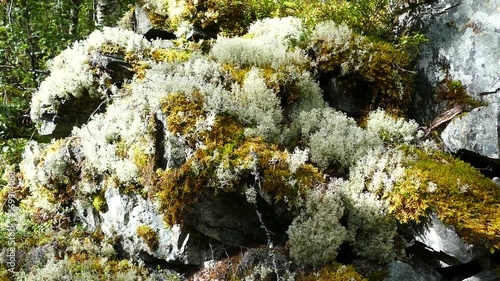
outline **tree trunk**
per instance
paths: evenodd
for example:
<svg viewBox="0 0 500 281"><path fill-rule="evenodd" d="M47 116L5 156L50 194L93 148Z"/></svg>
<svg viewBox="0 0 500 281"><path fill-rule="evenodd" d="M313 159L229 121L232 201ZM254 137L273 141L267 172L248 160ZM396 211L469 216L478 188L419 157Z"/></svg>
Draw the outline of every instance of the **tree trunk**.
<svg viewBox="0 0 500 281"><path fill-rule="evenodd" d="M96 0L96 22L97 26L103 26L112 24L113 21L115 17L114 17L119 10L119 1L117 0Z"/></svg>
<svg viewBox="0 0 500 281"><path fill-rule="evenodd" d="M69 33L72 35L77 35L78 33L78 25L79 19L80 5L82 1L83 0L71 0L70 16L70 20Z"/></svg>

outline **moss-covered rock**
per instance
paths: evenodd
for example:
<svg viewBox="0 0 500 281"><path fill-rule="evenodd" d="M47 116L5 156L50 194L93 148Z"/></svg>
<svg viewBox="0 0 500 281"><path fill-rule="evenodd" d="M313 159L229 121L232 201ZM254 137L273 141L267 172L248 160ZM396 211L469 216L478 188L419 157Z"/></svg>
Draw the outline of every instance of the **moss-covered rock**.
<svg viewBox="0 0 500 281"><path fill-rule="evenodd" d="M347 265L332 265L338 254L383 264L405 256L401 231L422 223L431 212L436 212L444 222L455 226L459 234L477 245L488 245L493 251L499 248L498 188L470 166L438 150L435 144L422 141L418 123L403 118L413 91L414 45L375 36L388 32L390 14L385 10L376 10L389 4L385 1L348 2L344 1L263 1L208 1L140 1L153 23L179 35L179 40L166 44L148 41L138 35L119 29L106 29L77 44L54 60L53 72L33 98L32 113L34 121L43 124L46 114L58 115L62 107L78 103L85 95L99 101L99 109L74 124L71 135L46 144L29 143L21 163L19 204L29 219L25 219L26 228L44 227L24 233L26 248L47 244L52 231L61 234L71 228L75 243L58 235L65 246L65 255L28 274L39 277L46 270L87 278L91 270L109 279L122 273L142 277L147 270L110 254L107 260L101 259L97 244L120 248L131 259L200 265L208 258L219 259L224 252L234 250L234 245L274 247L288 245L288 252L265 251L269 262L258 264L241 276L271 276L278 263L288 264L288 257L299 265L297 272L315 267L318 272L299 277L306 281L316 277L323 280L364 279ZM320 82L323 77L333 77L347 89L364 89L362 97L368 99L362 120L356 120L329 106L324 100ZM182 41L195 36L198 28L213 41L203 46ZM127 69L127 75L118 75L110 63ZM271 15L287 16L292 14L297 16L252 21ZM90 235L79 225L78 218L95 241L82 238ZM369 30L371 36L359 35L363 26ZM283 274L290 277L294 275L290 266ZM458 95L461 87L450 85ZM92 223L85 223L88 216L93 217ZM77 242L82 242L86 249L80 249Z"/></svg>

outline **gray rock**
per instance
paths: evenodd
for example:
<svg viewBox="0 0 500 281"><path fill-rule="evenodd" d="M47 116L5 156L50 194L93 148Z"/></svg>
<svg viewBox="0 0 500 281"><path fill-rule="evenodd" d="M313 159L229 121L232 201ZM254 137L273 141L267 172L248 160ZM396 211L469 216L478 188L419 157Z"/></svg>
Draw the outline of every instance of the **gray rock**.
<svg viewBox="0 0 500 281"><path fill-rule="evenodd" d="M98 213L94 208L92 204L88 200L78 199L73 202L75 210L76 215L83 224L83 225L88 231L93 232L97 230L100 224L100 219Z"/></svg>
<svg viewBox="0 0 500 281"><path fill-rule="evenodd" d="M442 112L445 104L436 102L435 89L443 79L459 80L466 88L469 94L475 99L487 101L490 95L500 92L500 79L498 79L498 66L500 62L500 53L498 49L500 45L500 22L499 9L500 5L498 1L450 0L434 1L427 10L418 15L427 19L423 25L422 29L429 42L424 44L418 63L420 73L417 83L417 96L413 101L416 120L420 122L430 121Z"/></svg>
<svg viewBox="0 0 500 281"><path fill-rule="evenodd" d="M496 273L492 271L485 271L478 274L463 280L464 281L498 281L500 278L500 276Z"/></svg>
<svg viewBox="0 0 500 281"><path fill-rule="evenodd" d="M267 235L257 214L256 205L248 203L243 195L235 192L220 192L216 194L210 191L203 192L198 196L197 201L187 208L184 218L185 224L190 226L202 233L218 241L235 245L253 246L267 243ZM257 204L262 220L269 231L270 238L277 243L283 242L283 237L281 237L289 224L275 213L272 207L262 200L258 200Z"/></svg>
<svg viewBox="0 0 500 281"><path fill-rule="evenodd" d="M138 4L136 4L135 7L134 12L134 16L135 22L134 31L139 34L146 34L149 30L153 28L153 26L150 20L147 12Z"/></svg>
<svg viewBox="0 0 500 281"><path fill-rule="evenodd" d="M486 107L476 108L466 115L462 117L453 120L442 133L441 137L447 148L453 152L456 152L463 149L474 152L486 157L499 159L500 155L500 139L499 141L500 116L499 103L492 103Z"/></svg>
<svg viewBox="0 0 500 281"><path fill-rule="evenodd" d="M424 232L421 236L417 236L416 240L421 242L431 249L436 252L442 252L453 257L457 258L460 262L465 263L471 261L473 257L473 250L472 246L464 243L456 233L452 227L444 225L435 215L432 214L429 227Z"/></svg>
<svg viewBox="0 0 500 281"><path fill-rule="evenodd" d="M401 280L414 281L421 281L428 280L423 276L419 276L411 266L403 262L399 261L394 261L389 264L388 270L389 268L389 276L384 280L387 281L397 281Z"/></svg>
<svg viewBox="0 0 500 281"><path fill-rule="evenodd" d="M496 185L500 187L500 178L498 177L494 177L492 180Z"/></svg>
<svg viewBox="0 0 500 281"><path fill-rule="evenodd" d="M143 9L139 4L136 4L134 12L135 27L134 30L136 33L144 35L148 40L153 39L175 39L176 37L174 34L154 25L150 20L148 12Z"/></svg>
<svg viewBox="0 0 500 281"><path fill-rule="evenodd" d="M289 269L293 266L286 252L283 248L276 248L262 247L248 250L243 256L237 270L239 277L247 277L243 280L276 280L290 280L291 273Z"/></svg>
<svg viewBox="0 0 500 281"><path fill-rule="evenodd" d="M185 264L202 264L208 254L205 250L201 248L201 244L190 239L190 233L183 233L179 225L169 226L164 222L162 214L157 209L151 202L144 199L138 195L128 195L122 194L116 189L112 188L108 188L105 193L105 197L108 205L108 211L101 214L101 229L106 236L112 238L118 238L121 247L124 252L131 257L137 257L142 256L146 253L154 258L164 260L168 262L179 262ZM137 235L137 228L142 225L148 226L156 232L158 237L158 247L155 249L150 249L143 239Z"/></svg>

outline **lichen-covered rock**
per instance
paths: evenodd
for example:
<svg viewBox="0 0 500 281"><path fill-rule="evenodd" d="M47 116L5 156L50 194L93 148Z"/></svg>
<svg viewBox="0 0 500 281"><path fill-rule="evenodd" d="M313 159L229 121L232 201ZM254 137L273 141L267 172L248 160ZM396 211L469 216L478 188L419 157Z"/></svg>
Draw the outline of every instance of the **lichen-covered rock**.
<svg viewBox="0 0 500 281"><path fill-rule="evenodd" d="M145 48L151 45L141 36L126 30L105 28L103 32L97 31L91 34L85 41L77 42L70 48L64 51L52 61L49 68L52 75L42 82L39 89L33 96L31 106L31 119L37 123L40 133L44 135L54 135L54 137L65 137L69 135L73 127L86 123L92 114L103 111L106 101L117 92L118 87L126 80L131 79L133 74L130 70L130 61L125 60L126 52L135 52L140 58ZM105 55L110 54L119 54L118 58Z"/></svg>
<svg viewBox="0 0 500 281"><path fill-rule="evenodd" d="M120 194L119 190L110 187L106 192L105 195L108 206L108 211L101 214L101 222L100 227L105 235L118 240L122 249L128 256L138 258L139 254L144 252L156 258L171 262L173 261L188 264L201 264L208 254L205 249L198 248L199 245L191 242L189 233L183 233L178 225L169 226L164 222L162 214L157 209L154 205L137 195L128 195ZM137 234L137 229L142 226L147 226L151 229L156 232L158 245L153 250L144 239Z"/></svg>
<svg viewBox="0 0 500 281"><path fill-rule="evenodd" d="M447 103L439 103L435 96L438 85L445 79L460 81L465 87L472 98L480 100L500 90L500 82L498 78L498 64L500 60L500 54L496 51L500 43L500 23L498 15L499 4L495 1L479 1L467 0L463 1L449 0L433 1L430 7L431 18L421 14L426 19L422 30L429 41L423 45L419 61L420 74L418 83L417 96L414 100L415 108L415 116L419 122L430 121L443 111Z"/></svg>
<svg viewBox="0 0 500 281"><path fill-rule="evenodd" d="M34 97L32 113L36 122L43 126L42 114L58 114L65 104L77 103L85 92L105 105L71 130L71 135L48 144L30 143L21 162L22 206L35 213L37 221L55 215L69 217L69 224L78 221L99 243L117 248L110 256L147 262L151 265L176 264L202 265L207 257L215 260L238 247L264 246L270 249L288 244L290 251L281 258L268 250L269 261L255 266L251 276L271 276L280 263L286 268L289 256L304 270L309 265L320 267L335 260L338 254L385 264L405 254L399 231L421 223L434 210L444 222L456 225L460 235L497 249L500 223L494 200L499 192L494 184L467 165L439 151L435 142L422 142L417 122L392 116L403 113L412 92L411 58L403 46L356 34L349 27L328 21L314 25L296 17L263 19L251 25L245 36L231 38L220 36L208 45L185 44L194 49L172 48L160 42L149 42L139 35L116 29L97 32L74 48L83 59L76 61L78 67L63 63L64 55L57 59L60 64L54 75L66 69L72 75L62 91L52 75ZM356 120L329 106L324 100L318 77L325 74L337 77L350 87L360 83L366 86L369 102L362 120ZM153 24L168 24L177 31L185 21L196 21L209 16L214 1L168 1L145 1L144 8ZM324 279L337 275L363 279L351 267L335 266L323 268ZM73 245L74 251L68 254L73 260L82 261L82 251ZM71 260L46 264L66 270ZM208 10L199 15L187 13L205 6ZM381 109L368 113L374 105L387 106L387 112ZM227 28L207 21L207 29ZM114 75L116 69L128 69L127 75ZM191 22L191 27L204 23Z"/></svg>
<svg viewBox="0 0 500 281"><path fill-rule="evenodd" d="M460 150L466 150L491 158L500 159L500 137L499 133L500 123L500 108L498 103L492 103L486 107L476 108L464 116L454 119L441 134L442 139L447 148L456 153Z"/></svg>
<svg viewBox="0 0 500 281"><path fill-rule="evenodd" d="M166 40L171 39L175 39L176 37L174 34L162 28L157 25L155 25L151 22L150 13L138 4L136 4L134 8L134 15L133 19L134 21L133 28L136 33L144 35L145 38L149 40L152 39L164 39Z"/></svg>

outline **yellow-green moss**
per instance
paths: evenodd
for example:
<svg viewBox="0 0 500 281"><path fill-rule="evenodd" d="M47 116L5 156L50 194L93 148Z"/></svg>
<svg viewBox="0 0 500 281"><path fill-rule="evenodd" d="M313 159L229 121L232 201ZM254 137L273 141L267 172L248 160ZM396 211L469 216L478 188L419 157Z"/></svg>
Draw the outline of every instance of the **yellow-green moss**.
<svg viewBox="0 0 500 281"><path fill-rule="evenodd" d="M142 237L145 241L148 246L151 250L155 250L158 246L159 245L158 236L156 232L150 227L145 225L142 225L138 227L136 231L138 236Z"/></svg>
<svg viewBox="0 0 500 281"><path fill-rule="evenodd" d="M93 200L93 205L96 210L100 212L106 212L108 208L107 206L107 202L104 196L103 192L98 192L92 196Z"/></svg>
<svg viewBox="0 0 500 281"><path fill-rule="evenodd" d="M196 131L195 124L206 115L202 108L203 102L203 97L198 93L196 92L191 95L191 101L185 95L179 94L171 94L166 98L161 101L161 111L168 114L167 121L167 129L174 134L180 134L187 137L190 145L195 145L197 138L193 135Z"/></svg>
<svg viewBox="0 0 500 281"><path fill-rule="evenodd" d="M187 0L180 18L174 18L170 20L172 26L177 26L181 18L188 21L198 28L210 33L230 36L241 35L246 32L249 25L256 20L271 17L284 17L291 16L303 18L307 26L312 26L321 21L330 20L348 25L358 31L377 35L388 36L392 30L395 15L389 5L388 1L371 0L367 1L345 1L341 0L327 1L308 0L276 1L267 0L263 1L251 0L238 1L224 0Z"/></svg>
<svg viewBox="0 0 500 281"><path fill-rule="evenodd" d="M185 6L183 17L186 19L196 27L210 33L230 36L241 35L246 32L248 26L257 18L252 8L254 8L251 1L211 0L187 0Z"/></svg>
<svg viewBox="0 0 500 281"><path fill-rule="evenodd" d="M158 49L154 50L151 54L151 57L157 62L184 62L188 60L191 56L191 51L180 49L174 49L171 48L167 49Z"/></svg>
<svg viewBox="0 0 500 281"><path fill-rule="evenodd" d="M297 280L300 281L343 281L347 280L352 281L369 281L358 273L356 271L353 266L334 263L336 264L328 265L322 268L317 272L306 275L299 276Z"/></svg>
<svg viewBox="0 0 500 281"><path fill-rule="evenodd" d="M115 44L107 43L103 43L97 50L98 52L104 55L108 55L125 54L126 52L126 48L122 46Z"/></svg>
<svg viewBox="0 0 500 281"><path fill-rule="evenodd" d="M216 174L220 165L229 170L239 170L238 177L224 183L224 188L216 190L227 192L243 192L242 188L246 185L254 183L254 166L261 179L261 187L278 201L287 200L293 203L300 196L304 194L311 188L324 180L321 173L314 167L307 164L301 165L295 174L291 174L286 160L287 154L274 145L266 144L262 138L247 138L244 133L244 127L234 116L220 114L216 116L215 123L210 131L194 133L194 124L205 115L200 97L189 100L184 95L172 94L162 101L162 111L167 115L168 127L169 131L183 135L188 143L194 147L198 141L205 145L205 149L197 149L193 156L177 169L157 170L155 175L150 179L158 189L157 196L160 202L160 209L164 212L166 222L170 224L182 222L182 212L186 206L193 203L200 191L211 186L218 181ZM296 181L295 186L290 183ZM210 192L216 192L215 188Z"/></svg>
<svg viewBox="0 0 500 281"><path fill-rule="evenodd" d="M412 62L408 54L405 49L399 48L390 43L353 34L349 40L349 49L341 50L334 50L330 43L322 41L313 42L314 46L317 66L321 73L335 73L341 77L341 82L345 87L361 86L366 88L366 99L371 100L372 107L380 107L400 115L405 112L411 98L414 87L414 74L411 70L412 66Z"/></svg>
<svg viewBox="0 0 500 281"><path fill-rule="evenodd" d="M407 163L409 166L403 179L396 183L393 192L387 196L391 204L390 210L400 222L405 223L412 221L418 222L432 211L436 212L439 218L446 224L455 226L458 234L471 242L490 246L492 250L500 249L500 189L489 179L484 176L472 166L441 151L425 152L417 148L406 147L407 153L416 157L414 161Z"/></svg>
<svg viewBox="0 0 500 281"><path fill-rule="evenodd" d="M127 158L128 152L129 147L125 141L120 139L121 140L117 140L116 143L115 155L123 159Z"/></svg>

